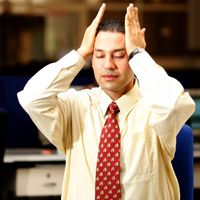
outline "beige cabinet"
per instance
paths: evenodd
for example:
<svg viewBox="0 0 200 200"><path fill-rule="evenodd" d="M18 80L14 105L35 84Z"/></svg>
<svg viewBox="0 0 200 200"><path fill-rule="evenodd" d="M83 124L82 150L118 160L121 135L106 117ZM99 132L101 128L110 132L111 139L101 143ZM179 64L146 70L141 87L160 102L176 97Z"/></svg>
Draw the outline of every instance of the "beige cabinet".
<svg viewBox="0 0 200 200"><path fill-rule="evenodd" d="M64 173L64 164L50 164L46 165L40 164L42 165L36 165L35 167L27 168L18 168L16 171L16 184L15 182L16 188L16 195L17 197L36 196L57 196L61 195L62 186L62 182Z"/></svg>

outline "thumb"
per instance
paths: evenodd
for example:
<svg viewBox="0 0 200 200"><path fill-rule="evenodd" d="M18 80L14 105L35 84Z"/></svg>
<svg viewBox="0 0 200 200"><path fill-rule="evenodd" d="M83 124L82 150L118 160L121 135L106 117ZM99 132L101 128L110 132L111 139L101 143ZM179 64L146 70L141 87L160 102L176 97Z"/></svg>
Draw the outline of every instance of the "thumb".
<svg viewBox="0 0 200 200"><path fill-rule="evenodd" d="M142 28L141 31L143 35L145 35L146 29L147 28Z"/></svg>

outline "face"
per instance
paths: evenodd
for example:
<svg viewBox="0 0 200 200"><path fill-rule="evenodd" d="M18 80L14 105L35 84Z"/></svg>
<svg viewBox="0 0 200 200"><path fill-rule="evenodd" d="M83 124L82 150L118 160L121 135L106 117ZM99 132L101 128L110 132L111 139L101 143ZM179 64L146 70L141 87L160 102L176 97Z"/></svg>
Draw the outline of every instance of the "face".
<svg viewBox="0 0 200 200"><path fill-rule="evenodd" d="M127 92L133 87L133 82L134 76L132 71L128 63L128 58L125 47L125 36L123 33L113 32L108 32L100 31L97 35L95 40L93 56L92 57L92 64L96 80L99 85L109 96L115 100Z"/></svg>

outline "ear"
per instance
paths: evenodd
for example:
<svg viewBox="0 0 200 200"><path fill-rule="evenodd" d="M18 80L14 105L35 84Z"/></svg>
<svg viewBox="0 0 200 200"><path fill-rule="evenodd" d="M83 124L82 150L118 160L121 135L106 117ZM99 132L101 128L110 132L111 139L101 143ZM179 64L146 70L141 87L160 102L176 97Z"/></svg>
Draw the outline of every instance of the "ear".
<svg viewBox="0 0 200 200"><path fill-rule="evenodd" d="M85 67L88 68L92 67L92 62L93 54L87 59Z"/></svg>

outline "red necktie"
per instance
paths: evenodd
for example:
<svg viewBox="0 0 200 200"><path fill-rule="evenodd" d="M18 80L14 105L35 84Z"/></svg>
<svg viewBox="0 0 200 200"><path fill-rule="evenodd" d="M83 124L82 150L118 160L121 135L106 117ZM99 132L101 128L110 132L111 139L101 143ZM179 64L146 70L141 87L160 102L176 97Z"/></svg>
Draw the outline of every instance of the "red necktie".
<svg viewBox="0 0 200 200"><path fill-rule="evenodd" d="M116 118L116 114L119 112L119 108L115 102L112 102L108 107L108 114L107 119L102 130L99 147L98 158L97 162L96 175L95 200L120 200L121 198L120 175L120 132L118 122Z"/></svg>

